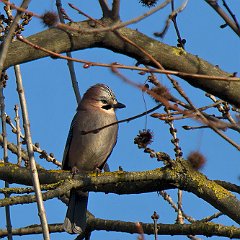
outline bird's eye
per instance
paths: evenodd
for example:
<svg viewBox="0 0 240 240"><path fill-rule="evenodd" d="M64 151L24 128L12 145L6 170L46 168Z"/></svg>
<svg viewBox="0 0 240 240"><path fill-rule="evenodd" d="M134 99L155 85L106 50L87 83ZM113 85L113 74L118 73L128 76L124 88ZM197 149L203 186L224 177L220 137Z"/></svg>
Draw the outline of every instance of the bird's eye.
<svg viewBox="0 0 240 240"><path fill-rule="evenodd" d="M102 99L101 101L103 104L107 104L108 102L106 100Z"/></svg>

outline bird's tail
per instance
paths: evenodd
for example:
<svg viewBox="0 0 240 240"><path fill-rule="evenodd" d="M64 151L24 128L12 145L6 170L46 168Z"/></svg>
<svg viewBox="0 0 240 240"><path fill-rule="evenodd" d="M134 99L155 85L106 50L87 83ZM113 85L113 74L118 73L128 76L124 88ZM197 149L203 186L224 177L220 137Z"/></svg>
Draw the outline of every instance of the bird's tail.
<svg viewBox="0 0 240 240"><path fill-rule="evenodd" d="M83 192L75 190L77 189L72 189L70 193L70 195L68 207L66 215L63 226L64 230L69 233L72 234L77 233L75 234L80 234L85 231L86 225L86 216L87 210L88 196L88 192Z"/></svg>

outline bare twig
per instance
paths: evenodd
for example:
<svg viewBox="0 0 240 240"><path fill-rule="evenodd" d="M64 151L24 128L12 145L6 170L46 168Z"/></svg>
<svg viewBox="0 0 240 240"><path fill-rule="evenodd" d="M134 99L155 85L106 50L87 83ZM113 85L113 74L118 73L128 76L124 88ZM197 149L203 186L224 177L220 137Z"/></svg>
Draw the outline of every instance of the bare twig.
<svg viewBox="0 0 240 240"><path fill-rule="evenodd" d="M4 163L8 163L8 156L7 139L6 120L5 108L5 104L4 99L5 99L3 89L4 86L3 79L0 79L0 102L2 126L3 145L3 153ZM7 224L8 236L7 234L8 240L12 240L12 228L10 212L10 208L9 206L5 206L6 224ZM5 181L5 188L9 188L9 183ZM5 198L9 198L10 196L9 194L5 194Z"/></svg>
<svg viewBox="0 0 240 240"><path fill-rule="evenodd" d="M230 110L228 106L227 108L227 104L226 102L222 102L222 106L221 104L217 105L217 109L222 113L223 117L228 119L231 124L237 127L238 127L236 122L230 114L229 111ZM208 97L215 103L217 102L217 101L216 97L212 95L207 93L208 94L204 94Z"/></svg>
<svg viewBox="0 0 240 240"><path fill-rule="evenodd" d="M136 115L132 117L117 121L112 123L99 128L87 131L83 131L82 134L86 135L84 134L94 133L92 132L96 133L104 129L113 125L125 122L129 122L136 119L146 115L156 110L162 106L162 104L161 104L157 105L157 106L153 108L143 112L143 113Z"/></svg>
<svg viewBox="0 0 240 240"><path fill-rule="evenodd" d="M32 144L34 152L36 152L40 154L40 158L44 158L45 159L49 162L51 162L56 165L60 167L61 167L61 162L58 161L53 155L52 153L48 154L45 150L41 149L39 143ZM17 127L15 127L11 120L11 119L8 115L7 117L7 123L11 126L13 133L18 133ZM21 138L25 141L25 137L20 131L19 133ZM26 163L29 160L25 158L24 159ZM21 150L21 154L23 154L22 148ZM17 154L17 151L14 151L15 154Z"/></svg>
<svg viewBox="0 0 240 240"><path fill-rule="evenodd" d="M15 112L15 118L16 126L17 142L17 155L18 159L17 163L20 167L22 159L21 143L21 136L20 121L18 110L19 108L18 104L17 106L16 104L14 108Z"/></svg>
<svg viewBox="0 0 240 240"><path fill-rule="evenodd" d="M181 150L181 147L179 145L179 138L177 138L177 130L174 126L173 124L173 120L171 120L170 118L166 120L166 122L170 127L170 134L171 134L173 138L172 138L171 142L174 146L174 150L176 159L180 159L181 158L183 154ZM167 114L171 115L171 112L167 109L164 110L168 113Z"/></svg>
<svg viewBox="0 0 240 240"><path fill-rule="evenodd" d="M74 62L69 59L67 59L67 63L69 71L71 77L72 85L75 95L77 103L79 104L80 100L81 102L81 97L79 89L76 75L74 67ZM61 23L65 24L65 22L62 13L61 8L62 10L62 5L61 0L56 0L56 4L60 21ZM72 56L71 52L66 52L66 56L69 58L72 58Z"/></svg>
<svg viewBox="0 0 240 240"><path fill-rule="evenodd" d="M178 201L177 206L178 204L177 218L177 222L178 224L182 224L184 223L184 219L182 213L182 209L181 211L182 207L182 190L178 189Z"/></svg>
<svg viewBox="0 0 240 240"><path fill-rule="evenodd" d="M170 109L173 109L177 111L182 111L178 106L170 104L170 102L166 98L161 96L153 91L149 89L144 85L139 84L132 81L127 78L116 69L115 66L112 66L112 71L121 79L128 84L135 87L136 88L144 92L145 92L155 99L162 103L162 104Z"/></svg>
<svg viewBox="0 0 240 240"><path fill-rule="evenodd" d="M158 229L157 222L159 218L159 215L154 211L153 215L150 217L153 219L154 225L154 240L157 240L158 238Z"/></svg>
<svg viewBox="0 0 240 240"><path fill-rule="evenodd" d="M48 225L45 211L42 196L42 194L39 181L38 174L34 157L34 153L32 143L30 129L30 125L28 115L27 106L23 87L21 74L19 64L14 67L16 77L17 89L19 95L20 103L22 111L23 124L25 132L25 136L26 140L29 159L32 176L33 184L36 195L37 202L39 215L43 231L43 236L45 240L50 240Z"/></svg>
<svg viewBox="0 0 240 240"><path fill-rule="evenodd" d="M170 80L175 88L179 93L188 103L195 111L197 115L198 119L200 119L202 122L208 126L216 133L233 146L238 150L240 151L240 145L239 145L232 140L232 139L227 136L220 130L216 127L212 121L209 121L203 113L197 109L189 98L185 93L181 87L179 86L178 82L174 80L171 76L167 75L167 76Z"/></svg>
<svg viewBox="0 0 240 240"><path fill-rule="evenodd" d="M166 200L175 211L176 212L180 211L179 210L178 206L174 203L170 195L166 193L168 192L165 191L163 190L158 193L165 199L163 200ZM190 223L194 223L196 220L184 213L185 212L181 209L180 209L184 218L188 220Z"/></svg>
<svg viewBox="0 0 240 240"><path fill-rule="evenodd" d="M178 44L178 46L182 47L184 50L184 45L186 41L186 40L181 38L181 36L177 23L177 16L179 12L183 11L183 9L187 6L188 0L184 2L185 3L181 6L182 7L177 10L179 11L174 11L174 0L171 1L172 12L176 13L172 16L172 18L171 19L174 25L174 27L176 31L178 39L177 38Z"/></svg>
<svg viewBox="0 0 240 240"><path fill-rule="evenodd" d="M17 146L14 144L10 142L7 142L7 147L12 153L17 154ZM24 160L28 160L28 157L24 149L20 150L22 151L22 157ZM0 138L0 145L3 146L3 137L1 133Z"/></svg>
<svg viewBox="0 0 240 240"><path fill-rule="evenodd" d="M172 109L183 112L183 111L176 106L175 105L171 105L166 99L160 96L154 92L150 90L144 86L141 85L131 81L125 77L125 76L120 73L113 67L112 68L113 72L118 76L125 82L141 90L146 92L151 96L161 102L167 107L170 109ZM233 146L239 150L240 150L240 146L227 136L221 131L198 110L191 102L189 98L185 95L183 91L178 88L177 87L178 92L179 90L180 92L188 102L193 109L195 110L198 115L198 119L209 126L209 127L219 135ZM161 67L160 63L157 64Z"/></svg>
<svg viewBox="0 0 240 240"><path fill-rule="evenodd" d="M171 0L172 11L167 20L166 21L165 25L162 31L160 32L158 32L154 33L155 36L163 38L167 31L170 25L170 22L173 21L175 28L177 32L178 33L179 33L178 29L176 25L176 21L174 21L174 18L176 18L177 14L184 10L188 2L188 0L187 0L184 2L183 3L178 9L174 10L174 3L173 5L174 0ZM179 35L178 36L179 38Z"/></svg>
<svg viewBox="0 0 240 240"><path fill-rule="evenodd" d="M223 213L219 212L216 213L212 215L202 219L203 220L199 220L199 222L208 222L219 217L223 215Z"/></svg>
<svg viewBox="0 0 240 240"><path fill-rule="evenodd" d="M233 13L227 4L225 0L222 0L223 4L223 5L229 13L234 21L238 29L240 29L240 27L237 19L235 15L234 13L233 15Z"/></svg>
<svg viewBox="0 0 240 240"><path fill-rule="evenodd" d="M224 11L219 5L216 0L205 0L205 2L209 4L218 14L226 23L240 38L240 30L238 26Z"/></svg>
<svg viewBox="0 0 240 240"><path fill-rule="evenodd" d="M79 31L83 33L92 33L108 31L113 31L129 25L132 24L136 23L153 14L159 10L162 9L169 4L171 0L167 0L158 6L150 10L142 15L124 22L117 22L111 26L106 26L108 27L103 26L103 27L95 29L76 29L74 30ZM82 11L81 11L75 7L74 8L74 9L82 13Z"/></svg>
<svg viewBox="0 0 240 240"><path fill-rule="evenodd" d="M0 75L1 75L3 68L5 60L7 55L8 49L13 37L14 37L15 31L18 23L21 18L22 13L21 11L17 11L16 15L14 19L9 28L8 33L3 42L1 47L0 54ZM21 8L26 9L28 6L30 2L30 0L23 0L21 6Z"/></svg>

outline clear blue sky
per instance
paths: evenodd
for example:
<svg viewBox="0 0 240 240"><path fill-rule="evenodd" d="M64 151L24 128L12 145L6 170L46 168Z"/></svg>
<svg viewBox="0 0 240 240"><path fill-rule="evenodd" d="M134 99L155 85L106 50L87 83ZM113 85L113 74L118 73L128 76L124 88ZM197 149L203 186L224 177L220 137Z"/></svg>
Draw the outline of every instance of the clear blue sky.
<svg viewBox="0 0 240 240"><path fill-rule="evenodd" d="M71 86L68 69L65 61L47 58L21 65L28 105L33 142L39 142L41 147L49 152L53 152L59 161L61 160L70 123L76 108L76 102ZM229 72L235 72L239 70L240 64L240 52L239 37L228 28L222 29L218 28L223 22L217 14L202 0L190 1L187 7L178 17L178 22L182 37L187 39L186 50ZM200 150L208 160L202 172L212 179L220 179L239 184L238 176L240 167L239 154L233 147L209 130L185 131L180 127L185 124L198 125L196 121L175 122L178 132L178 137L185 157L193 150ZM151 222L151 216L154 210L160 215L159 223L174 223L176 215L166 202L155 193L136 195L120 196L112 194L90 193L89 209L96 217L129 221ZM95 67L83 69L81 64L76 63L75 66L81 94L85 92L88 87L96 83L106 83L114 90L118 100L126 104L127 108L117 111L118 119L122 119L145 111L142 93L138 90L124 83L114 75L108 69ZM133 144L133 140L140 130L144 129L146 118L141 118L129 123L125 123L120 125L118 142L108 162L112 171L117 170L120 165L126 171L141 171L163 166L150 158ZM163 123L148 116L146 126L154 132L154 141L150 147L158 151L164 151L174 157L173 146L170 142L171 137L168 127ZM76 52L72 55L81 59L105 63L117 62L132 65L137 62L133 59L118 55L108 50L94 49ZM36 207L36 204L11 207L13 228L39 223ZM183 198L183 206L186 213L198 220L217 211L192 194L184 193ZM153 36L153 32L161 31L171 7L168 8L143 21L130 27L141 31L149 36ZM45 202L48 223L61 223L65 217L66 205L55 199ZM14 104L18 103L15 81L12 68L8 71L10 78L5 89L7 112L14 119ZM149 10L140 5L137 0L122 0L121 11L122 20L128 20ZM196 105L200 107L210 102L204 96L204 92L193 88L183 81L178 81ZM84 1L73 0L72 3L93 17L98 18L102 16L96 0ZM93 239L137 239L137 235L133 235L118 233L110 233L102 231L92 233ZM32 1L29 8L32 11L41 14L47 10L55 10L55 1ZM45 29L38 19L34 19L26 29L23 35L28 36ZM175 46L177 42L174 29L171 27L162 41L167 44ZM143 83L146 77L133 72L125 72L126 76L136 82ZM72 18L76 21L84 20L83 16L77 15L63 0L65 9ZM74 239L70 234L51 234L51 239ZM58 169L54 166L38 158L36 153L36 161L48 168ZM234 12L238 13L240 1L229 1ZM165 76L158 76L162 83L175 93ZM146 104L148 108L154 106L154 101L145 95ZM159 239L185 239L185 237L160 236ZM235 224L221 216L222 223L230 225ZM176 200L176 191L172 190L167 192ZM9 141L15 141L14 137L9 130ZM0 219L4 219L4 210L0 209ZM32 237L14 237L14 239L32 239ZM5 222L0 220L0 228L5 228ZM237 135L230 132L230 136L237 140ZM42 239L42 235L36 235L33 239ZM16 158L12 156L9 161L16 162ZM154 239L153 237L146 236L146 240ZM16 4L22 2L16 0Z"/></svg>

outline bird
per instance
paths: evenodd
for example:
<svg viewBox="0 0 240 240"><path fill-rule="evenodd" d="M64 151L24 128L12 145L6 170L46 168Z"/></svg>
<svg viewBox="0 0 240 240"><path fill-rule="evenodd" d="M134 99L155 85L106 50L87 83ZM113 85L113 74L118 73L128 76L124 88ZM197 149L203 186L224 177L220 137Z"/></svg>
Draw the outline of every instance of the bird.
<svg viewBox="0 0 240 240"><path fill-rule="evenodd" d="M125 105L117 101L114 93L107 85L98 83L87 90L82 99L78 105L76 113L72 121L66 143L62 163L62 169L71 171L73 175L77 173L84 174L96 171L101 171L110 155L117 141L118 129L118 123L95 132L94 130L115 122L117 122L116 109L125 108ZM86 218L88 198L88 192L84 192L73 188L70 191L70 196L66 215L63 226L65 231L71 234L83 234L86 228Z"/></svg>

